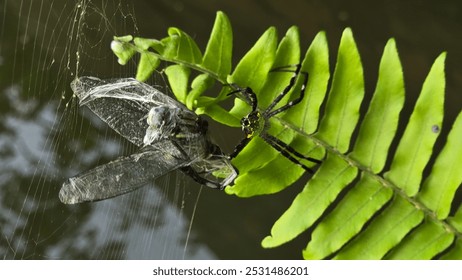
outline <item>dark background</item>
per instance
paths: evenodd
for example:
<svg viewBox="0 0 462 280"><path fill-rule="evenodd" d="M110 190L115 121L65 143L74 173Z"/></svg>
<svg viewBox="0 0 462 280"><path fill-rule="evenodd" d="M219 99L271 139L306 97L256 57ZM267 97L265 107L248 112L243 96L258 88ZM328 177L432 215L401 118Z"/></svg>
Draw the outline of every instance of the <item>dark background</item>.
<svg viewBox="0 0 462 280"><path fill-rule="evenodd" d="M253 1L242 0L226 1L199 0L189 1L156 0L114 1L12 1L0 0L0 258L40 258L139 259L215 258L226 259L280 259L301 258L301 249L305 247L310 234L305 234L281 248L267 250L260 248L260 241L268 234L272 224L288 207L301 186L293 186L279 195L246 199L241 199L204 188L197 203L199 186L184 176L174 173L157 180L154 185L131 194L102 202L65 207L58 201L57 194L63 181L72 175L135 150L87 111L78 107L68 85L76 74L103 77L134 76L134 64L119 66L109 48L112 36L131 34L143 37L161 38L166 36L167 28L173 26L184 29L204 50L217 10L225 11L232 23L234 36L233 54L235 64L269 26L276 26L281 37L290 26L297 25L300 30L303 54L318 31L327 31L333 70L339 38L345 27L352 28L364 64L367 100L374 89L381 54L388 38L395 37L403 66L407 93L405 108L400 125L402 131L423 82L435 58L443 51L447 51L447 94L444 135L462 107L460 92L462 85L462 3L456 0L444 1L364 1L323 1L319 0ZM225 136L218 128L214 128L217 139L229 151L241 136L235 132ZM192 215L194 219L189 239L187 235ZM445 137L439 137L437 149L444 143Z"/></svg>

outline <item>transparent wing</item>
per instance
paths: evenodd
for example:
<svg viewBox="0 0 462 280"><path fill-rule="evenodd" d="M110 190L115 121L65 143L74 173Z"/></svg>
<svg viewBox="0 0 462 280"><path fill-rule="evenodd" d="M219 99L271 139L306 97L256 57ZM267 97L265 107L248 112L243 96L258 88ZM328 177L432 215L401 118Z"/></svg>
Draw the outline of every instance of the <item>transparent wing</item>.
<svg viewBox="0 0 462 280"><path fill-rule="evenodd" d="M92 201L101 200L120 195L133 191L141 187L146 183L171 171L187 165L191 164L189 157L174 143L170 141L162 141L152 146L148 146L144 148L139 152L129 156L121 157L106 164L98 166L75 177L70 178L63 185L60 191L59 197L62 203L69 204L73 204L88 201Z"/></svg>
<svg viewBox="0 0 462 280"><path fill-rule="evenodd" d="M198 182L209 187L222 189L233 181L238 174L227 157L223 155L220 149L210 141L207 135L207 123L183 105L154 88L134 79L103 80L93 77L81 77L74 80L71 84L74 93L80 100L80 104L88 107L113 129L125 138L140 147L147 146L142 151L130 156L120 158L107 164L102 165L68 180L63 186L60 192L60 200L65 203L74 203L104 199L126 193L139 188L145 183L170 171L179 168Z"/></svg>
<svg viewBox="0 0 462 280"><path fill-rule="evenodd" d="M106 97L131 100L149 104L151 106L166 105L177 108L186 108L184 105L168 96L157 89L149 85L132 78L126 78L102 80L98 78L86 76L88 77L78 77L71 83L71 87L75 94L81 101L83 105L91 100Z"/></svg>
<svg viewBox="0 0 462 280"><path fill-rule="evenodd" d="M136 145L141 147L147 130L149 126L146 119L149 113L152 108L161 106L168 107L181 112L177 114L183 119L195 120L198 116L193 112L188 110L185 106L166 95L155 88L131 78L104 81L94 77L79 77L70 84L75 94L80 100L80 106L85 105L97 115L113 129L125 138Z"/></svg>

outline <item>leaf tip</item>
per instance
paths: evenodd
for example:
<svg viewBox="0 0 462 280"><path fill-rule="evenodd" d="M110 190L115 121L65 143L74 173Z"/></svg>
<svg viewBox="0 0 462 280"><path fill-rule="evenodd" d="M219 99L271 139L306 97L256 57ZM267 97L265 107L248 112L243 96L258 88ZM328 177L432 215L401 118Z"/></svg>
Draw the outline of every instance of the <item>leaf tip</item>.
<svg viewBox="0 0 462 280"><path fill-rule="evenodd" d="M287 30L286 34L293 34L298 35L299 31L299 30L298 26L292 25L294 26L292 26Z"/></svg>
<svg viewBox="0 0 462 280"><path fill-rule="evenodd" d="M216 12L216 17L218 18L222 18L228 20L228 19L227 15L222 11L220 10Z"/></svg>
<svg viewBox="0 0 462 280"><path fill-rule="evenodd" d="M356 49L356 43L353 34L352 30L350 27L346 27L348 28L345 28L342 34L340 42L340 45L345 44L346 44L350 45ZM357 50L354 52L358 52Z"/></svg>
<svg viewBox="0 0 462 280"><path fill-rule="evenodd" d="M396 49L396 42L394 38L390 38L387 42L386 44L386 48L389 47L394 48L392 49Z"/></svg>
<svg viewBox="0 0 462 280"><path fill-rule="evenodd" d="M270 248L275 247L274 244L273 240L274 240L272 236L270 235L268 236L267 236L262 240L261 245L264 248Z"/></svg>
<svg viewBox="0 0 462 280"><path fill-rule="evenodd" d="M236 193L235 188L234 190L234 186L229 186L225 188L224 191L226 194L231 195L235 195Z"/></svg>
<svg viewBox="0 0 462 280"><path fill-rule="evenodd" d="M343 32L342 35L344 36L353 37L353 33L351 27L346 27Z"/></svg>
<svg viewBox="0 0 462 280"><path fill-rule="evenodd" d="M447 53L445 50L444 52L443 52L437 57L436 61L441 61L443 64L446 58L447 54Z"/></svg>
<svg viewBox="0 0 462 280"><path fill-rule="evenodd" d="M229 19L226 14L222 11L218 11L216 12L216 16L215 20L216 22L220 22L224 23L228 25L230 25L230 23Z"/></svg>
<svg viewBox="0 0 462 280"><path fill-rule="evenodd" d="M265 31L264 35L267 35L268 36L277 38L277 30L275 26L271 26Z"/></svg>

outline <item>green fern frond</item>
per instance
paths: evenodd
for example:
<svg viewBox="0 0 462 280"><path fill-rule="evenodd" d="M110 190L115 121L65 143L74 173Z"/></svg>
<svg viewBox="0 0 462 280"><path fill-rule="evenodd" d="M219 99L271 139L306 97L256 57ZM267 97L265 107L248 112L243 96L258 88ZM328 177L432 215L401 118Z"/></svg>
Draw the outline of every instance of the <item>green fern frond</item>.
<svg viewBox="0 0 462 280"><path fill-rule="evenodd" d="M351 30L347 28L342 35L333 75L330 81L329 57L326 36L322 31L315 37L305 56L301 57L298 28L292 26L279 43L275 28L269 28L233 69L231 65L232 31L229 19L219 11L204 56L190 36L177 28L169 28L169 37L159 40L127 37L116 37L111 47L123 65L137 53L141 54L136 77L145 81L158 66L160 61L171 62L165 71L176 98L200 114L206 114L218 122L235 127L240 126L240 119L250 111L249 105L237 97L231 110L224 110L220 104L231 90L227 84L234 83L242 87L250 87L256 92L260 107L264 109L287 84L292 74L269 70L302 62L302 70L310 75L303 102L272 119L270 133L302 153L323 161L288 208L274 224L269 235L262 242L263 247L270 248L285 244L309 229L313 231L302 256L307 259L432 259L462 259L462 206L454 200L456 191L462 182L462 113L455 121L443 149L437 156L428 177L423 177L442 127L445 84L444 68L445 52L437 58L424 83L410 119L401 121L405 126L404 135L396 135L405 96L403 72L394 39L387 43L380 63L378 81L366 114L360 119L360 107L365 94L362 63ZM226 188L226 193L244 197L277 193L303 177L304 169L292 163L258 137L254 137L232 162L241 172L234 185ZM302 81L298 79L297 84L281 103L285 104L299 94ZM203 95L213 86L215 80L224 85L221 91L214 96ZM396 151L389 150L393 141L399 143ZM391 162L390 168L384 171L387 161ZM452 216L451 207L458 210ZM330 88L325 101L329 82Z"/></svg>

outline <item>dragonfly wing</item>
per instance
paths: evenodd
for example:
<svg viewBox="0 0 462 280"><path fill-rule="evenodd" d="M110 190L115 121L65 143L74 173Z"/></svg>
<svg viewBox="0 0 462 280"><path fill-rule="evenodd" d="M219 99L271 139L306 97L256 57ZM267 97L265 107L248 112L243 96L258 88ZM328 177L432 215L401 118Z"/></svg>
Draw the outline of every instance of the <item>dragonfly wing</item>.
<svg viewBox="0 0 462 280"><path fill-rule="evenodd" d="M135 92L132 96L124 96L120 91L120 87L127 86L133 83L132 79L128 79L123 83L112 84L93 77L82 77L73 81L71 86L75 94L80 100L80 104L86 106L118 133L131 142L138 146L142 146L144 136L148 127L146 117L151 107L149 103L143 100L143 96L140 94L137 99Z"/></svg>
<svg viewBox="0 0 462 280"><path fill-rule="evenodd" d="M145 141L145 135L149 132L149 136L160 134L161 137L166 138L174 131L177 133L201 133L198 121L198 116L183 105L155 88L151 86L131 78L104 81L94 77L80 77L72 82L71 86L75 94L80 100L80 106L85 105L97 115L113 129L125 138L140 147L145 144L149 144L158 138L149 141ZM147 120L148 116L152 120L157 120L152 128L150 127ZM163 114L159 113L151 115L154 112L164 112ZM156 108L162 109L150 111Z"/></svg>
<svg viewBox="0 0 462 280"><path fill-rule="evenodd" d="M75 177L70 178L63 185L60 191L59 197L62 203L69 204L73 204L88 201L92 201L101 200L120 195L133 191L141 187L148 182L171 171L190 164L190 158L171 141L162 141L152 146L147 146L137 153L132 155L119 158L106 164L98 166Z"/></svg>

